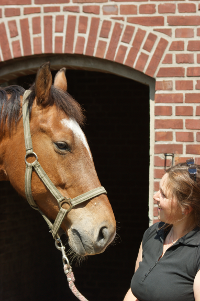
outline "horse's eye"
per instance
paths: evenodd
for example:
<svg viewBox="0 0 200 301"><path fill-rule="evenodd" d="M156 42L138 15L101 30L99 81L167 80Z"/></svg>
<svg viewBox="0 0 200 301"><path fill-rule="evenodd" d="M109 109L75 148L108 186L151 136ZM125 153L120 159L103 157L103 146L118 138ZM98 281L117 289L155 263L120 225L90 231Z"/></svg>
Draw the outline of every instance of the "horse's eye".
<svg viewBox="0 0 200 301"><path fill-rule="evenodd" d="M63 151L71 151L70 147L69 146L66 142L55 142L56 147L60 150Z"/></svg>

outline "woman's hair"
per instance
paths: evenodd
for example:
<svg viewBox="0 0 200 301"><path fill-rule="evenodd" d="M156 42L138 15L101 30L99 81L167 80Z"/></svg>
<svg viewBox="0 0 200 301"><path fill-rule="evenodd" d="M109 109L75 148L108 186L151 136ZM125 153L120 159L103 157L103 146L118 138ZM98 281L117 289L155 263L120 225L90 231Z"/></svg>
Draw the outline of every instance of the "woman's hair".
<svg viewBox="0 0 200 301"><path fill-rule="evenodd" d="M170 190L172 194L176 198L178 202L181 207L187 209L190 205L193 210L192 209L192 213L194 217L194 221L196 225L200 226L200 165L195 164L193 165L196 169L197 173L195 176L190 174L188 170L189 165L188 167L187 163L181 163L174 166L173 166L166 171L168 175L168 178L167 185Z"/></svg>

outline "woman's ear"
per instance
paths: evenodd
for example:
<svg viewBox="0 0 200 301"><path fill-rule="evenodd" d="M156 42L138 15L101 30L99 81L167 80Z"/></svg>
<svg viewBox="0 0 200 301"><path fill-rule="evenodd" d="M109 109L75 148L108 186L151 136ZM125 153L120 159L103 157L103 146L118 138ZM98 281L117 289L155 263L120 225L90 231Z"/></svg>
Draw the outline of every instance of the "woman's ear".
<svg viewBox="0 0 200 301"><path fill-rule="evenodd" d="M182 213L187 215L188 214L192 212L193 210L193 209L189 204L188 206L182 209Z"/></svg>

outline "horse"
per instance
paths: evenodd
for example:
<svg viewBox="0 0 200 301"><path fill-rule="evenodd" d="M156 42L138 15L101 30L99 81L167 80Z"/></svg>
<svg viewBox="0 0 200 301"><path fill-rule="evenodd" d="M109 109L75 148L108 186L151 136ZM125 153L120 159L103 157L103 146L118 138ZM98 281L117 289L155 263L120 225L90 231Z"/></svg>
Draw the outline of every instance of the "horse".
<svg viewBox="0 0 200 301"><path fill-rule="evenodd" d="M67 91L67 80L65 74L65 68L60 69L57 73L53 82L49 63L44 63L37 72L35 83L30 88L28 96L24 97L25 91L22 87L14 85L0 89L0 181L9 181L14 188L22 197L27 198L25 179L26 167L37 161L57 192L63 198L61 203L57 202L55 195L51 193L46 183L38 175L33 167L29 185L31 197L38 211L51 222L58 220L59 211L65 212L54 235L54 239L61 228L68 238L69 245L74 252L82 257L102 253L113 240L116 232L116 221L105 190L93 195L89 192L98 189L101 185L96 172L91 152L86 138L82 130L85 118L81 107ZM27 115L30 120L30 134L32 145L34 151L27 153L26 140L24 136L23 111L24 102L27 106ZM82 202L72 205L70 201L89 193L89 197Z"/></svg>

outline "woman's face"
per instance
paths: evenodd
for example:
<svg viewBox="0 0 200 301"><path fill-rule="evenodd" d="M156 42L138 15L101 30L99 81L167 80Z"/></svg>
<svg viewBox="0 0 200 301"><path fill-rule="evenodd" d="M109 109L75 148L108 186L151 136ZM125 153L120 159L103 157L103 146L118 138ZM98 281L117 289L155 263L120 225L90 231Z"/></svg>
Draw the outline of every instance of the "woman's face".
<svg viewBox="0 0 200 301"><path fill-rule="evenodd" d="M171 192L167 185L168 179L168 174L165 174L161 180L160 183L160 187L159 191L155 193L153 197L156 202L157 202L158 208L158 217L160 221L167 223L172 224L182 219L183 217L182 210L175 197L173 197Z"/></svg>

